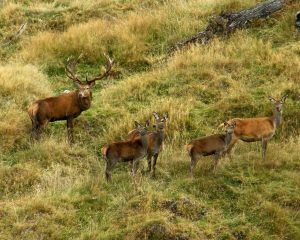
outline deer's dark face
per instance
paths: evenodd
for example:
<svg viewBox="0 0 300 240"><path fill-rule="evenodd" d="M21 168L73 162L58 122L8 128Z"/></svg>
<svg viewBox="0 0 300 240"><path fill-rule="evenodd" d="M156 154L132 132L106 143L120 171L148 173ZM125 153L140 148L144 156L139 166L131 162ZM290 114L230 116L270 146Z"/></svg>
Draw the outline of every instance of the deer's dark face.
<svg viewBox="0 0 300 240"><path fill-rule="evenodd" d="M235 122L231 123L226 122L224 123L225 129L225 133L228 134L233 134L234 132L235 126L236 128L236 123Z"/></svg>
<svg viewBox="0 0 300 240"><path fill-rule="evenodd" d="M168 115L166 112L163 117L159 117L159 115L155 112L153 112L153 116L155 117L156 123L154 127L157 129L155 130L162 131L164 128L165 130L167 119L168 119Z"/></svg>
<svg viewBox="0 0 300 240"><path fill-rule="evenodd" d="M150 123L148 119L145 123L145 125L143 126L136 121L135 122L135 128L138 133L142 136L146 135L146 134L148 130L149 125Z"/></svg>
<svg viewBox="0 0 300 240"><path fill-rule="evenodd" d="M269 97L269 100L275 105L275 109L279 112L283 111L282 110L282 108L284 104L285 100L287 96L283 96L280 100L277 100L272 97Z"/></svg>

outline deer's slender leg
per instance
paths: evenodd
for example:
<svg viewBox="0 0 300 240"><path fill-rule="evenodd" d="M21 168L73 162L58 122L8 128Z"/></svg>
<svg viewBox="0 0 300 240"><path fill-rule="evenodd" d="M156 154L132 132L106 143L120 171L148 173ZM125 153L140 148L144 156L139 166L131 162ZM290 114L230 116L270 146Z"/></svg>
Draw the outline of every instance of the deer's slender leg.
<svg viewBox="0 0 300 240"><path fill-rule="evenodd" d="M67 121L67 125L68 139L70 144L73 144L74 143L73 134L73 118L68 118Z"/></svg>
<svg viewBox="0 0 300 240"><path fill-rule="evenodd" d="M114 167L117 161L111 161L110 159L106 159L105 174L106 180L107 182L111 182L111 177L112 173L111 175L112 170Z"/></svg>
<svg viewBox="0 0 300 240"><path fill-rule="evenodd" d="M190 171L190 176L193 177L194 177L194 176L193 172L196 165L199 159L198 157L197 157L193 154L191 154L191 158Z"/></svg>
<svg viewBox="0 0 300 240"><path fill-rule="evenodd" d="M265 159L267 146L268 140L264 139L262 139L262 157L264 161Z"/></svg>
<svg viewBox="0 0 300 240"><path fill-rule="evenodd" d="M147 155L148 171L150 174L151 171L151 164L152 156L149 152Z"/></svg>
<svg viewBox="0 0 300 240"><path fill-rule="evenodd" d="M134 177L136 173L139 165L140 158L136 159L133 160L132 170L132 174Z"/></svg>
<svg viewBox="0 0 300 240"><path fill-rule="evenodd" d="M156 168L156 164L158 156L158 153L156 153L155 155L154 153L153 160L153 176L155 177Z"/></svg>
<svg viewBox="0 0 300 240"><path fill-rule="evenodd" d="M215 173L219 162L220 157L220 153L215 153L214 156L214 168L213 172Z"/></svg>

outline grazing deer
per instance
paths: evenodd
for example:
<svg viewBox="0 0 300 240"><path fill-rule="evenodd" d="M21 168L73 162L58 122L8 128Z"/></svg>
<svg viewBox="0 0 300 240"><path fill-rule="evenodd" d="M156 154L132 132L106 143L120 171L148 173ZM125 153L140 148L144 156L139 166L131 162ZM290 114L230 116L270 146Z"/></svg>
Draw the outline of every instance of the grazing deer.
<svg viewBox="0 0 300 240"><path fill-rule="evenodd" d="M224 123L225 129L225 134L216 134L204 137L191 141L186 147L186 148L191 159L190 172L191 176L193 176L193 170L195 167L198 161L201 156L205 156L214 155L214 173L216 169L219 161L219 158L226 152L229 145L233 137L234 131L236 124L233 122L230 123L226 122Z"/></svg>
<svg viewBox="0 0 300 240"><path fill-rule="evenodd" d="M276 130L280 124L281 120L282 110L283 105L287 96L283 96L280 100L277 100L272 97L268 97L272 104L273 103L275 108L273 116L269 117L247 118L244 119L238 118L231 119L226 122L230 123L234 122L236 123L236 127L234 131L234 138L229 147L228 150L229 153L235 144L239 139L245 142L250 142L261 141L262 145L262 158L265 159L267 146L268 141L274 136Z"/></svg>
<svg viewBox="0 0 300 240"><path fill-rule="evenodd" d="M157 158L162 148L162 145L164 140L164 136L165 132L166 122L168 118L168 114L164 113L163 117L160 117L157 112L153 112L153 115L156 121L156 123L154 126L156 130L156 131L147 133L148 145L147 156L148 168L148 172L151 172L151 166L153 170L153 176L155 176ZM132 130L128 135L129 139L139 138L138 134L137 134L136 130Z"/></svg>
<svg viewBox="0 0 300 240"><path fill-rule="evenodd" d="M91 103L92 99L92 92L91 90L97 80L100 80L108 76L113 64L114 60L113 60L106 56L108 61L107 60L107 65L104 73L100 74L91 80L86 80L85 84L78 78L74 72L77 64L78 64L79 58L75 61L70 62L69 59L65 68L67 77L72 80L75 84L77 86L78 90L71 92L66 92L58 96L54 97L47 98L36 101L28 108L28 113L32 122L32 130L31 135L33 139L38 139L43 128L50 122L65 120L67 121L68 138L70 143L74 143L73 136L73 119L77 117L84 111L90 108Z"/></svg>
<svg viewBox="0 0 300 240"><path fill-rule="evenodd" d="M134 176L138 167L139 161L146 156L148 147L147 132L149 125L149 121L146 121L145 126L140 125L139 123L135 121L135 130L140 137L129 140L117 142L114 142L106 146L102 147L101 152L106 162L105 172L106 180L111 182L111 173L116 163L121 162L132 161L133 163L132 168L132 172Z"/></svg>

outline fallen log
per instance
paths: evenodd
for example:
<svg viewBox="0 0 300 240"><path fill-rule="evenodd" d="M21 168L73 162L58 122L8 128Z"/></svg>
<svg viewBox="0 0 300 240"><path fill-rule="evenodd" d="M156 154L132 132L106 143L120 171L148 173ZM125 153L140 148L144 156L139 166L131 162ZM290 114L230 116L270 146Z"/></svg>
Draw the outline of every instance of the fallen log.
<svg viewBox="0 0 300 240"><path fill-rule="evenodd" d="M237 29L243 28L251 21L255 19L261 18L265 18L275 12L281 10L286 0L268 0L253 7L248 9L237 12L229 13L222 13L217 16L213 16L209 21L209 23L205 30L200 32L189 38L183 41L177 43L170 49L173 51L197 42L204 44L206 44L216 36L221 35L229 35Z"/></svg>

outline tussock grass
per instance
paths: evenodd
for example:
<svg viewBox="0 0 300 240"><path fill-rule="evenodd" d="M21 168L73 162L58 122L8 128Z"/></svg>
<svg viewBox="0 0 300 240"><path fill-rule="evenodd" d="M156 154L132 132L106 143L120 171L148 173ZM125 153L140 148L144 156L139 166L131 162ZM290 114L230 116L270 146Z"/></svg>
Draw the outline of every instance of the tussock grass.
<svg viewBox="0 0 300 240"><path fill-rule="evenodd" d="M295 0L273 18L254 22L254 28L238 31L229 38L215 40L207 46L196 45L176 53L162 62L169 46L203 28L211 14L223 11L233 11L254 5L259 1L224 0L126 1L116 0L80 1L58 0L53 2L45 1L34 1L4 2L0 12L0 36L4 38L15 32L25 19L29 22L28 29L20 40L0 50L0 238L7 239L274 239L300 239L299 216L300 204L299 151L300 147L299 130L300 63L299 34L292 26L295 11L300 5ZM96 74L99 70L98 64L104 63L103 52L107 52L116 59L113 77L97 84L93 91L92 107L75 120L75 144L71 148L67 142L65 123L49 123L40 142L29 142L30 121L26 112L28 104L37 99L58 94L63 90L72 86L63 73L63 63L70 55L77 56L84 52L83 61L79 66L79 75ZM196 167L194 180L188 174L190 160L184 148L185 144L193 138L220 132L217 126L225 120L234 117L270 116L273 109L266 96L280 97L283 93L289 96L284 107L282 124L269 144L266 161L261 160L260 143L238 143L231 158L223 158L216 174L212 174L212 159L208 157L202 158ZM113 141L127 139L127 133L134 127L133 120L142 122L149 118L154 123L152 111L169 112L165 144L157 164L157 175L154 179L146 173L146 160L141 161L140 170L135 178L130 177L128 164L118 164L113 172L113 183L106 183L103 178L104 162L99 152L102 145Z"/></svg>

